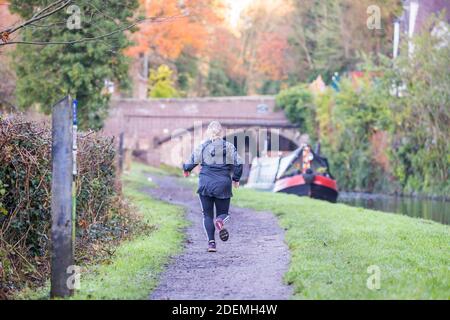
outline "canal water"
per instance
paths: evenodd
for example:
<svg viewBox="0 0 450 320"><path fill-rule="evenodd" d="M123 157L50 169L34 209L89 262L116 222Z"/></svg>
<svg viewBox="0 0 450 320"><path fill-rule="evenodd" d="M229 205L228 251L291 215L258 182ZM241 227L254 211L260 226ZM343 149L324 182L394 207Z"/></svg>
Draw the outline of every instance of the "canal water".
<svg viewBox="0 0 450 320"><path fill-rule="evenodd" d="M450 202L441 201L426 199L421 199L409 197L399 197L383 195L360 193L351 193L343 192L339 194L338 202L348 204L352 206L361 207L387 212L401 214L409 216L431 220L445 224L450 224Z"/></svg>

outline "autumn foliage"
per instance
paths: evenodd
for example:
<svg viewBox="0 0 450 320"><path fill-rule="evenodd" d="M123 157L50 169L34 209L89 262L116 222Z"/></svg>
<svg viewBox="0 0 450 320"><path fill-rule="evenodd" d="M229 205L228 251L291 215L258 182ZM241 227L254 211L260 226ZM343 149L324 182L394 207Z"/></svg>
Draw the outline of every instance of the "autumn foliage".
<svg viewBox="0 0 450 320"><path fill-rule="evenodd" d="M167 59L176 59L186 47L192 49L198 54L204 54L211 38L212 26L218 25L221 21L221 12L222 6L217 1L211 0L190 0L182 2L177 0L156 0L152 1L140 0L141 10L145 17L158 17L157 22L150 20L141 24L137 32L132 37L136 45L130 48L127 53L133 57L140 53L155 54Z"/></svg>
<svg viewBox="0 0 450 320"><path fill-rule="evenodd" d="M150 69L156 69L161 65L168 65L173 71L173 80L179 79L178 89L188 96L258 94L275 94L282 88L304 81L313 81L320 73L327 82L335 72L345 72L357 68L360 52L367 54L389 53L391 49L392 21L398 13L399 0L363 0L359 1L343 0L324 1L304 0L254 0L242 5L237 25L231 25L227 19L239 3L235 0L158 0L152 1L140 0L140 14L148 18L158 18L141 24L138 31L132 35L135 45L127 50L127 54L133 57L145 57L146 61L142 74L148 76ZM371 30L367 28L367 9L371 4L385 8L381 13L382 30Z"/></svg>

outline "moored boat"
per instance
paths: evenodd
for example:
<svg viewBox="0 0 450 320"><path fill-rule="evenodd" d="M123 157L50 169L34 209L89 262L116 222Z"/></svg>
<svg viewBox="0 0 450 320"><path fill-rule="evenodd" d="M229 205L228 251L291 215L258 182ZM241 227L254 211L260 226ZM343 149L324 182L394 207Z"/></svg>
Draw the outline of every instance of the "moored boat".
<svg viewBox="0 0 450 320"><path fill-rule="evenodd" d="M310 145L303 145L302 147L293 152L293 154L281 159L276 181L273 188L273 192L281 192L295 194L328 201L333 202L337 202L338 190L336 181L330 172L328 162L326 158L320 156L319 152L312 152Z"/></svg>
<svg viewBox="0 0 450 320"><path fill-rule="evenodd" d="M338 189L336 181L330 172L328 161L325 157L320 156L320 146L314 153L309 145L304 144L299 148L288 155L284 157L260 159L256 159L252 165L249 180L249 187L251 187L279 192L294 194L301 196L308 196L312 198L324 200L336 203L338 195Z"/></svg>

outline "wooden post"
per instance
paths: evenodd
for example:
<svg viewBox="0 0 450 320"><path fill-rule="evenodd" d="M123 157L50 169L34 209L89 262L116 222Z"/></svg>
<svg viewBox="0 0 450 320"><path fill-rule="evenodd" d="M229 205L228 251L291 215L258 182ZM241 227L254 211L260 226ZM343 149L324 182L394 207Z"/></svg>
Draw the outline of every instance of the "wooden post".
<svg viewBox="0 0 450 320"><path fill-rule="evenodd" d="M72 195L72 201L73 199L72 206L72 249L73 255L75 255L76 239L76 204L77 206L76 198L76 194L77 190L76 186L77 166L77 151L78 153L77 144L78 123L77 116L78 102L75 98L72 102L72 120L73 124L72 129L72 143L73 147L72 152L73 156L72 160L73 160Z"/></svg>
<svg viewBox="0 0 450 320"><path fill-rule="evenodd" d="M64 297L72 294L73 290L68 287L68 278L72 275L67 272L68 267L74 265L72 237L72 168L73 164L72 141L72 109L70 96L59 101L53 108L52 113L52 197L51 201L52 219L51 239L52 243L51 260L51 297Z"/></svg>

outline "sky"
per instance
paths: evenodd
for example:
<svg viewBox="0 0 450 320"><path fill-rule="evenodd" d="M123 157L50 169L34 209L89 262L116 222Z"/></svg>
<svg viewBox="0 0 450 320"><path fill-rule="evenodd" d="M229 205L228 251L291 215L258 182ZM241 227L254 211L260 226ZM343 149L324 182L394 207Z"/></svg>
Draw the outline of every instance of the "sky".
<svg viewBox="0 0 450 320"><path fill-rule="evenodd" d="M225 3L229 6L230 10L229 11L228 18L232 27L237 27L238 22L239 20L240 14L250 3L254 1L255 0L225 0Z"/></svg>

